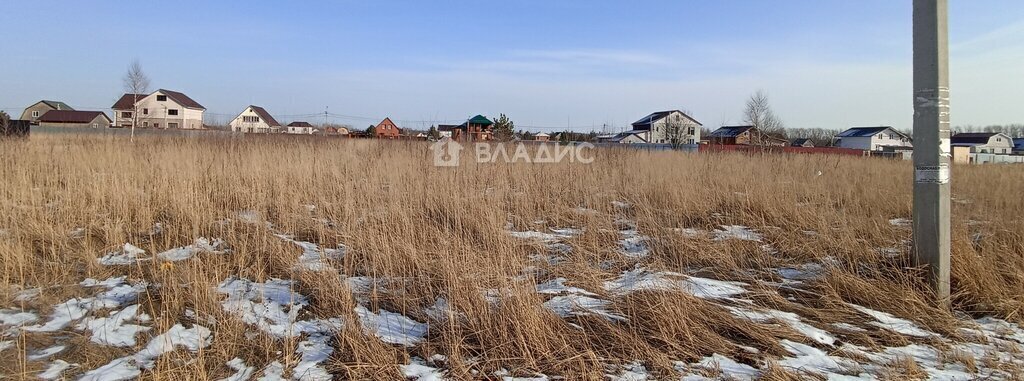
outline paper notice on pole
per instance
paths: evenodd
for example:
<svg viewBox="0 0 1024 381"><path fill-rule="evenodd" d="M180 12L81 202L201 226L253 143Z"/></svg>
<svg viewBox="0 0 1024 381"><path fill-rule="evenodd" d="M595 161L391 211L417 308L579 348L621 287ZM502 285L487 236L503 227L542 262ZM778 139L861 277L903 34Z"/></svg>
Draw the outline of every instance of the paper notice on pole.
<svg viewBox="0 0 1024 381"><path fill-rule="evenodd" d="M947 138L940 139L939 150L940 156L951 157L951 139Z"/></svg>
<svg viewBox="0 0 1024 381"><path fill-rule="evenodd" d="M915 168L915 183L934 184L949 184L950 176L949 166L946 164L942 164L938 166L919 166Z"/></svg>

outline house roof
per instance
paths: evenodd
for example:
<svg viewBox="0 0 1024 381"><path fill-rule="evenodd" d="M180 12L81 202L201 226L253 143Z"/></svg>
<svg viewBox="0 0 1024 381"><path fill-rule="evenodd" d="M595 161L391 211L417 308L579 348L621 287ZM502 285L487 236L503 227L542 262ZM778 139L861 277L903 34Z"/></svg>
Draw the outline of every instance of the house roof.
<svg viewBox="0 0 1024 381"><path fill-rule="evenodd" d="M302 121L295 121L290 123L286 126L291 127L313 127L310 123Z"/></svg>
<svg viewBox="0 0 1024 381"><path fill-rule="evenodd" d="M1000 133L958 133L960 134L953 135L951 139L951 144L987 144L992 136L998 135Z"/></svg>
<svg viewBox="0 0 1024 381"><path fill-rule="evenodd" d="M436 126L436 127L438 131L443 131L445 132L454 130L458 128L460 126L456 125L440 125L440 124Z"/></svg>
<svg viewBox="0 0 1024 381"><path fill-rule="evenodd" d="M477 115L467 120L466 124L472 123L473 124L478 124L486 126L489 126L493 124L493 122L487 118L481 115Z"/></svg>
<svg viewBox="0 0 1024 381"><path fill-rule="evenodd" d="M180 92L163 89L160 89L155 92L161 92L182 106L187 108L200 109L205 110L205 107L186 95ZM137 94L125 93L112 107L114 110L130 110L134 108L134 103L152 94Z"/></svg>
<svg viewBox="0 0 1024 381"><path fill-rule="evenodd" d="M251 105L247 107L250 108L266 123L271 127L279 127L282 125L271 116L265 109L259 106Z"/></svg>
<svg viewBox="0 0 1024 381"><path fill-rule="evenodd" d="M874 135L885 130L890 129L899 133L899 132L889 126L880 126L876 127L854 127L846 130L835 136L840 137L869 137ZM901 132L900 135L904 135Z"/></svg>
<svg viewBox="0 0 1024 381"><path fill-rule="evenodd" d="M797 146L801 146L811 141L807 138L798 138L793 140L792 141L792 145Z"/></svg>
<svg viewBox="0 0 1024 381"><path fill-rule="evenodd" d="M69 110L74 111L74 108L61 101L42 100L36 103L43 103L56 110Z"/></svg>
<svg viewBox="0 0 1024 381"><path fill-rule="evenodd" d="M386 125L398 126L388 117L385 118L385 119L380 122L377 126Z"/></svg>
<svg viewBox="0 0 1024 381"><path fill-rule="evenodd" d="M609 140L611 141L618 142L632 135L637 136L641 141L647 142L647 140L641 135L645 132L643 131L632 130L634 131L627 131L617 134Z"/></svg>
<svg viewBox="0 0 1024 381"><path fill-rule="evenodd" d="M40 117L40 122L59 123L90 123L98 116L103 116L109 123L110 119L105 113L98 111L86 111L64 110L49 110Z"/></svg>
<svg viewBox="0 0 1024 381"><path fill-rule="evenodd" d="M674 112L678 112L698 125L702 126L702 124L698 121L687 114L679 110L668 110L664 111L658 111L650 114L631 124L635 127L638 126L647 126L654 122L662 119Z"/></svg>
<svg viewBox="0 0 1024 381"><path fill-rule="evenodd" d="M534 135L536 137L549 137L550 135L546 133L542 132L541 132Z"/></svg>
<svg viewBox="0 0 1024 381"><path fill-rule="evenodd" d="M709 134L709 137L735 137L747 131L756 128L753 126L748 126L723 126Z"/></svg>
<svg viewBox="0 0 1024 381"><path fill-rule="evenodd" d="M186 95L180 92L173 91L164 89L160 89L159 92L162 92L175 101L185 107L188 108L200 109L205 110L205 107Z"/></svg>
<svg viewBox="0 0 1024 381"><path fill-rule="evenodd" d="M1024 150L1024 138L1015 138L1013 139L1014 149L1019 150Z"/></svg>
<svg viewBox="0 0 1024 381"><path fill-rule="evenodd" d="M138 94L126 93L119 98L112 107L112 109L117 110L133 110L135 101L145 98L148 94Z"/></svg>

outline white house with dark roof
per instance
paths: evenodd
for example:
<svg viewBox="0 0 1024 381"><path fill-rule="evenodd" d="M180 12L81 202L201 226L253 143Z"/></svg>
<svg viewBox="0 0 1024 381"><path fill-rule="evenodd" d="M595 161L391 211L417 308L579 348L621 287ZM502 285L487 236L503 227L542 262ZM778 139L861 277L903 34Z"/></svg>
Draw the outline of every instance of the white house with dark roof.
<svg viewBox="0 0 1024 381"><path fill-rule="evenodd" d="M644 139L646 143L654 143L661 144L672 143L673 137L677 139L678 144L699 144L702 124L687 114L679 110L669 110L651 113L632 124L633 132L644 132L639 134L635 133L633 137L623 136L624 140L632 141L639 137Z"/></svg>
<svg viewBox="0 0 1024 381"><path fill-rule="evenodd" d="M285 132L289 134L314 134L315 131L314 126L307 122L301 121L293 121L286 126Z"/></svg>
<svg viewBox="0 0 1024 381"><path fill-rule="evenodd" d="M280 132L282 126L263 108L259 106L250 105L229 123L231 131L247 133L275 133Z"/></svg>
<svg viewBox="0 0 1024 381"><path fill-rule="evenodd" d="M889 126L880 126L876 127L856 127L845 130L836 136L836 141L834 145L837 147L872 151L895 150L905 150L912 149L913 146L911 137Z"/></svg>
<svg viewBox="0 0 1024 381"><path fill-rule="evenodd" d="M112 107L114 114L114 126L129 128L137 121L137 128L190 129L202 129L205 107L183 93L164 89L160 89L148 94L124 94Z"/></svg>
<svg viewBox="0 0 1024 381"><path fill-rule="evenodd" d="M1008 155L1012 153L1014 148L1014 142L1012 138L1006 134L993 132L991 133L960 133L951 137L951 145L955 147L968 147L971 153L1004 154Z"/></svg>

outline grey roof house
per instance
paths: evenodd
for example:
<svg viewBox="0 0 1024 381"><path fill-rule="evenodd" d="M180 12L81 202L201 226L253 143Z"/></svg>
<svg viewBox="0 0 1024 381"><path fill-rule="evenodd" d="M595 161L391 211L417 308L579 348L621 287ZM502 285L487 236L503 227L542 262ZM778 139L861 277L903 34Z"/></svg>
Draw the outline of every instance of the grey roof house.
<svg viewBox="0 0 1024 381"><path fill-rule="evenodd" d="M53 110L70 111L74 111L74 108L61 101L42 100L25 109L21 115L20 119L24 120L28 120L33 124L38 124L41 116L47 112Z"/></svg>

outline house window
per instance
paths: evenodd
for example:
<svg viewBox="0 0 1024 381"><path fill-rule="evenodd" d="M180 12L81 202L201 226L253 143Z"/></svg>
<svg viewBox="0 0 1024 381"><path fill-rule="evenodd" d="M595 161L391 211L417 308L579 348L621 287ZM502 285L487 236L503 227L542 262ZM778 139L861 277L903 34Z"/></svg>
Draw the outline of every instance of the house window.
<svg viewBox="0 0 1024 381"><path fill-rule="evenodd" d="M168 128L178 128L178 123L168 123Z"/></svg>
<svg viewBox="0 0 1024 381"><path fill-rule="evenodd" d="M149 123L148 121L144 121L143 123L143 127L149 127Z"/></svg>
<svg viewBox="0 0 1024 381"><path fill-rule="evenodd" d="M149 108L143 108L143 113L144 115L148 115L149 114L148 109Z"/></svg>
<svg viewBox="0 0 1024 381"><path fill-rule="evenodd" d="M32 111L32 113L31 113L33 118L38 118L40 116L40 112L38 111Z"/></svg>
<svg viewBox="0 0 1024 381"><path fill-rule="evenodd" d="M154 123L154 128L159 128L160 126L160 124L158 123Z"/></svg>
<svg viewBox="0 0 1024 381"><path fill-rule="evenodd" d="M99 126L95 123L93 123L92 126L92 128L96 128Z"/></svg>
<svg viewBox="0 0 1024 381"><path fill-rule="evenodd" d="M167 99L166 95L157 95L157 101L166 101Z"/></svg>
<svg viewBox="0 0 1024 381"><path fill-rule="evenodd" d="M176 109L167 109L168 115L174 116L178 115L178 110Z"/></svg>
<svg viewBox="0 0 1024 381"><path fill-rule="evenodd" d="M122 112L121 116L124 118L131 118L131 112Z"/></svg>

